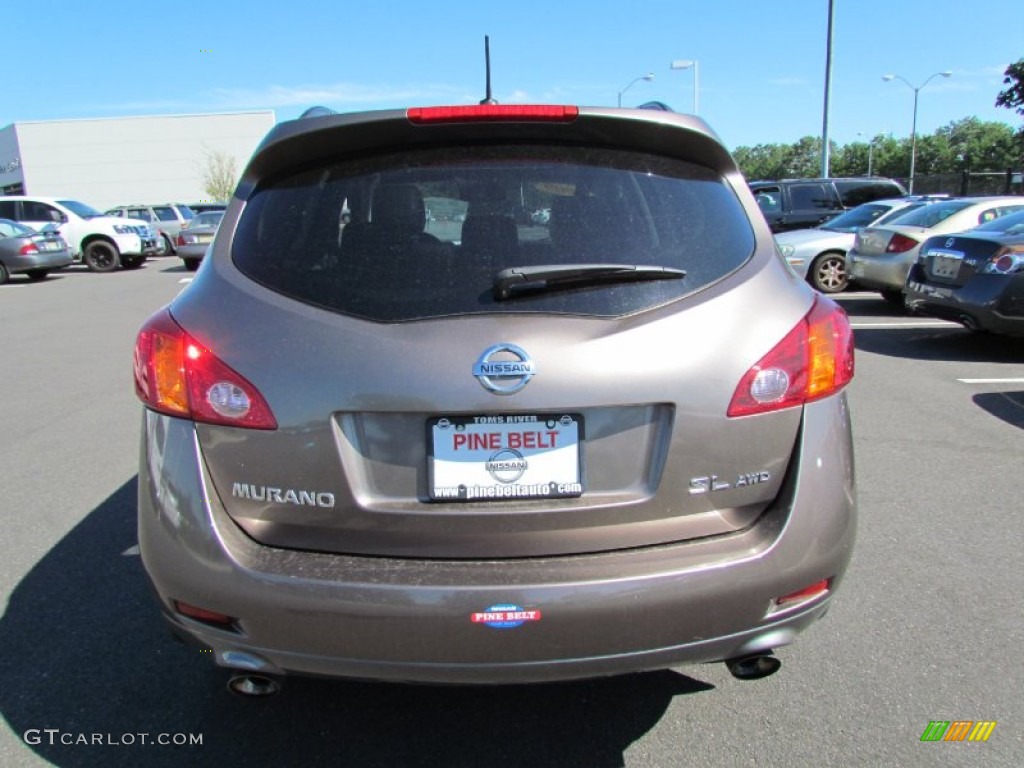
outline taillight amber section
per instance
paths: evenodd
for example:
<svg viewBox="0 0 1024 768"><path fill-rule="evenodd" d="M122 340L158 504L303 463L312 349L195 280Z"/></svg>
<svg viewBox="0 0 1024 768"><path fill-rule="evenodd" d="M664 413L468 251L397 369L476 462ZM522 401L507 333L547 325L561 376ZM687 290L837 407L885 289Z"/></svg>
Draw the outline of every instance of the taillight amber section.
<svg viewBox="0 0 1024 768"><path fill-rule="evenodd" d="M846 385L854 375L854 347L852 331L844 311L830 300L822 299L817 302L807 318L808 328L808 375L806 399L810 401L829 395Z"/></svg>
<svg viewBox="0 0 1024 768"><path fill-rule="evenodd" d="M138 396L146 406L161 413L188 418L201 422L253 429L272 430L277 428L276 420L267 402L253 384L224 363L210 350L202 346L174 321L165 308L150 318L138 334L134 357L135 388ZM230 407L242 402L246 407Z"/></svg>
<svg viewBox="0 0 1024 768"><path fill-rule="evenodd" d="M137 339L134 358L134 367L136 391L140 399L155 410L175 415L188 415L190 411L188 397L188 391L183 351L184 333L170 318L165 310L151 317L140 331Z"/></svg>

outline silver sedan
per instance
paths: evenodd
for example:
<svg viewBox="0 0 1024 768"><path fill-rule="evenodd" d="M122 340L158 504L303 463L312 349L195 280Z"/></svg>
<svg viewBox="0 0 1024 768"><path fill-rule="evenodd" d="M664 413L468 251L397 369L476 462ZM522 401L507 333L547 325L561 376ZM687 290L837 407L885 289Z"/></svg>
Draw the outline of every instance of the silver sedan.
<svg viewBox="0 0 1024 768"><path fill-rule="evenodd" d="M34 281L43 279L53 270L72 264L72 257L67 244L55 229L39 232L31 228L8 219L0 219L0 284L6 283L11 274L21 273Z"/></svg>
<svg viewBox="0 0 1024 768"><path fill-rule="evenodd" d="M191 271L195 271L213 240L224 213L223 211L211 211L198 214L192 220L176 237L176 250L178 255L183 261L186 268Z"/></svg>

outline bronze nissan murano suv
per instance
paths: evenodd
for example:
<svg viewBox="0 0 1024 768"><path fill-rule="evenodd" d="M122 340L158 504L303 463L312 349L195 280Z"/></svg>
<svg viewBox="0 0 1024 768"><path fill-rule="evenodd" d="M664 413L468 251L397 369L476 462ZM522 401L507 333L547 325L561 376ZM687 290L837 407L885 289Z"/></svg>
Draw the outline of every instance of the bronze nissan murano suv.
<svg viewBox="0 0 1024 768"><path fill-rule="evenodd" d="M654 110L487 104L303 117L276 126L251 158L195 281L140 329L134 359L136 390L143 403L138 530L143 563L173 630L207 648L240 693L269 693L290 674L447 683L516 683L602 676L723 660L738 677L762 677L779 666L773 653L825 613L849 562L855 534L854 466L846 388L854 369L852 334L844 312L789 271L743 177L716 135L698 118Z"/></svg>

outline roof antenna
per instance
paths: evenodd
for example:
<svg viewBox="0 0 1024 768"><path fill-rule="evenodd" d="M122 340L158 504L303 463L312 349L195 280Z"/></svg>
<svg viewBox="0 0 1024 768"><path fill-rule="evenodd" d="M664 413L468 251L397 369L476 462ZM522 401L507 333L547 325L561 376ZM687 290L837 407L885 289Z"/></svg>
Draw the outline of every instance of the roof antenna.
<svg viewBox="0 0 1024 768"><path fill-rule="evenodd" d="M486 95L485 99L478 103L482 104L486 104L490 105L499 103L492 97L490 64L489 43L489 36L485 35L485 57L486 79Z"/></svg>

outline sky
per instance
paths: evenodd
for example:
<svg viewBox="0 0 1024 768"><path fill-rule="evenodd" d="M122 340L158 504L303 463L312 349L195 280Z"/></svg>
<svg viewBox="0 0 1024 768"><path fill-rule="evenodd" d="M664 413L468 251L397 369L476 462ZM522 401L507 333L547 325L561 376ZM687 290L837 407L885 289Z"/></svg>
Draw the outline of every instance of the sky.
<svg viewBox="0 0 1024 768"><path fill-rule="evenodd" d="M493 94L500 103L561 103L596 106L631 105L657 99L682 112L694 111L694 69L670 69L674 60L698 61L699 112L729 148L791 142L822 133L829 0L635 0L631 3L596 0L399 2L394 0L193 0L140 4L108 0L47 0L46 4L0 0L0 20L5 30L5 74L0 80L0 126L25 121L273 109L278 121L296 118L307 106L322 105L341 112L426 105L475 103L484 97L484 35L490 36ZM913 120L914 90L936 73L950 70L953 76L932 78L919 92L917 133L928 134L966 116L1020 126L1023 119L1011 109L994 107L1007 65L1024 57L1024 0L990 0L976 5L962 0L835 0L829 136L841 146L880 134L909 137ZM910 82L882 80L890 72Z"/></svg>

